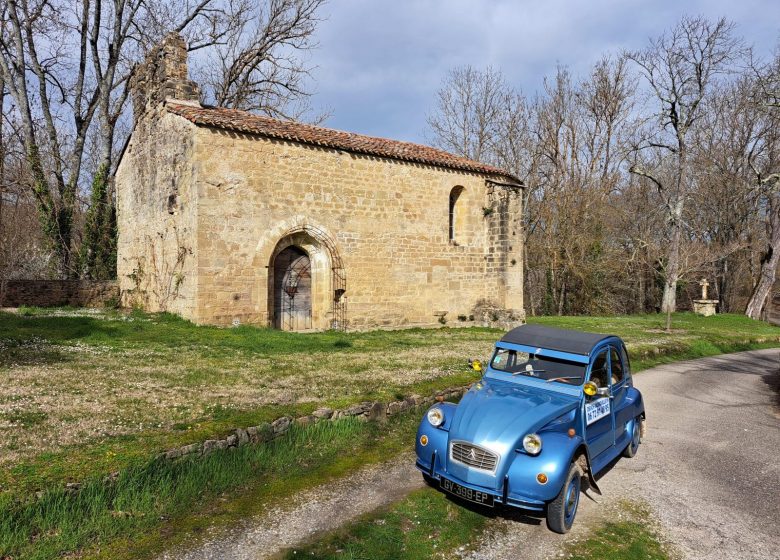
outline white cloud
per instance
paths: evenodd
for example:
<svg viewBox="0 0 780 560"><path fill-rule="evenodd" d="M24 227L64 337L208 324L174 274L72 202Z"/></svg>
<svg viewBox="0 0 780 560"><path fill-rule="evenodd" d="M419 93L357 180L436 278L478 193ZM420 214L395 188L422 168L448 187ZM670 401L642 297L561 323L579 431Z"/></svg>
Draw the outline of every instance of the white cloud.
<svg viewBox="0 0 780 560"><path fill-rule="evenodd" d="M468 64L478 67L490 65L500 69L515 86L530 94L541 87L543 76L551 74L559 63L569 67L575 75L584 74L604 53L643 47L649 37L658 35L685 14L702 14L713 19L724 15L738 24L738 32L766 56L771 52L779 36L780 6L775 0L710 0L679 1L563 0L530 1L524 0L396 0L392 1L334 0L324 8L329 20L322 22L318 35L321 47L313 54L312 62L318 66L314 73L314 88L319 92L313 103L334 110L328 126L386 137L422 141L425 128L425 114L433 105L435 93L448 68Z"/></svg>

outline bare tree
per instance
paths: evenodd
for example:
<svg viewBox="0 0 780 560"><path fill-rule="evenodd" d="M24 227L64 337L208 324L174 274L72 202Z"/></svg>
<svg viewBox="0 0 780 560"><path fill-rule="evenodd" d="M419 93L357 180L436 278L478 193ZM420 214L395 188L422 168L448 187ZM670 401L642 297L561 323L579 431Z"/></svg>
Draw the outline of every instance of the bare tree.
<svg viewBox="0 0 780 560"><path fill-rule="evenodd" d="M733 36L734 25L723 18L713 23L701 17L684 17L672 30L651 41L648 48L627 55L637 64L647 83L656 107L656 115L649 135L638 144L637 149L658 150L672 160L673 173L666 179L656 170L645 167L639 159L629 170L649 180L654 184L662 198L665 207L668 232L668 248L663 262L665 282L661 308L667 315L667 328L669 328L671 314L676 308L676 294L680 273L680 257L684 227L684 211L692 186L690 133L697 126L702 110L702 106L718 77L733 70L733 65L743 53L741 42Z"/></svg>
<svg viewBox="0 0 780 560"><path fill-rule="evenodd" d="M91 182L82 178L88 142L93 141L97 153L91 173L105 193L102 204L111 203L105 183L111 172L113 155L127 132L126 127L117 138L118 125L128 110L129 79L134 65L146 50L172 28L188 35L191 50L210 49L223 66L222 88L216 96L219 102L274 114L286 114L286 105L307 96L300 82L308 70L293 53L313 47L311 38L317 23L316 11L325 0L166 0L158 2L147 0L9 0L0 4L0 76L17 107L32 184L31 191L38 205L41 227L56 257L56 273L67 277L79 273L75 252L74 217L78 210L79 193Z"/></svg>
<svg viewBox="0 0 780 560"><path fill-rule="evenodd" d="M450 70L437 93L437 101L435 111L427 116L427 122L431 132L432 143L441 148L478 161L489 161L493 156L492 150L501 121L504 116L505 103L513 94L507 85L501 72L488 67L483 71L467 66Z"/></svg>
<svg viewBox="0 0 780 560"><path fill-rule="evenodd" d="M264 4L247 6L239 12L246 16L232 32L216 45L206 63L203 82L208 93L216 105L258 111L274 117L300 119L309 108L308 101L310 93L306 89L306 82L311 70L305 59L306 54L318 45L313 36L320 19L320 9L326 0L269 0ZM242 1L250 5L249 0Z"/></svg>
<svg viewBox="0 0 780 560"><path fill-rule="evenodd" d="M746 308L746 315L755 319L759 319L774 284L780 257L780 106L777 102L777 91L766 84L780 84L780 51L778 51L773 63L765 68L765 74L756 81L761 92L757 97L755 105L763 117L760 130L755 142L751 146L747 159L754 174L759 212L765 216L767 241L760 258L760 274Z"/></svg>

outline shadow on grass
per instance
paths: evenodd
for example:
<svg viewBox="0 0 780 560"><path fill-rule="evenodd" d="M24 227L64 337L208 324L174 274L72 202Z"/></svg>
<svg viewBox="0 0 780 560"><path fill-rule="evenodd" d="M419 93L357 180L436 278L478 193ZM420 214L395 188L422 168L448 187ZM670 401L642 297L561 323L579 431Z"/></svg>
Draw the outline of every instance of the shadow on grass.
<svg viewBox="0 0 780 560"><path fill-rule="evenodd" d="M0 312L0 341L24 342L34 340L43 340L53 344L71 344L75 342L112 347L134 346L172 348L184 351L192 349L202 353L218 355L240 351L252 354L271 355L320 352L335 353L350 353L390 349L400 347L427 347L448 343L452 338L469 339L478 333L492 340L494 336L490 329L409 329L398 331L381 330L362 332L327 331L312 333L296 333L249 325L231 328L196 325L172 314L118 313L103 317L70 316L38 314L22 315Z"/></svg>
<svg viewBox="0 0 780 560"><path fill-rule="evenodd" d="M37 345L6 343L0 352L0 369L21 366L41 366L67 362L71 361L71 357L56 348L42 348Z"/></svg>

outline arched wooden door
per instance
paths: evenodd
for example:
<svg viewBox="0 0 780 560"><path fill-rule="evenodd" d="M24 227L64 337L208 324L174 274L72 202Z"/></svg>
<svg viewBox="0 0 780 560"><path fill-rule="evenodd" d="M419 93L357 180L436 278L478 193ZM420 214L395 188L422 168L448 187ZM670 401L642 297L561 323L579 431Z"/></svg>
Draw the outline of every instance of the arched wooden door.
<svg viewBox="0 0 780 560"><path fill-rule="evenodd" d="M274 327L283 330L292 331L303 330L312 328L312 290L311 263L308 255L301 249L295 246L289 246L280 252L273 261L274 285Z"/></svg>

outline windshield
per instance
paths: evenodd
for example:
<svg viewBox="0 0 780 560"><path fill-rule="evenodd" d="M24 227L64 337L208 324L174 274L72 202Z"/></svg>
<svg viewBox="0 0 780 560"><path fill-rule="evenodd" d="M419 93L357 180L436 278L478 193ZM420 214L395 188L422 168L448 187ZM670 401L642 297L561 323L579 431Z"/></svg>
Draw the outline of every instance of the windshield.
<svg viewBox="0 0 780 560"><path fill-rule="evenodd" d="M586 365L579 363L513 350L497 348L491 361L491 367L495 370L517 375L524 375L554 382L559 382L576 385L581 385L584 380Z"/></svg>

